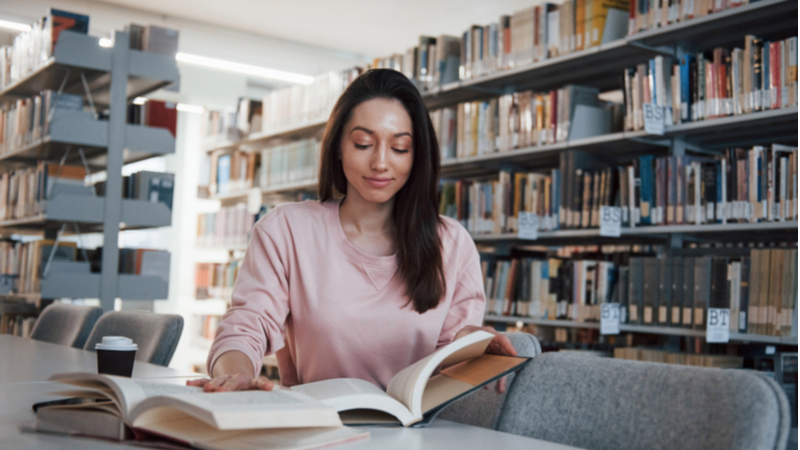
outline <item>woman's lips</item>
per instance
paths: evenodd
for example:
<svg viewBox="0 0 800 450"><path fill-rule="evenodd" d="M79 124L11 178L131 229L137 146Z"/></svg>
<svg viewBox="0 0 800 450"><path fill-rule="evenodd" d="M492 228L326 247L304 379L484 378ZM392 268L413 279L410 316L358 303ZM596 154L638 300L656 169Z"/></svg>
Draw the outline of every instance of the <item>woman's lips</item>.
<svg viewBox="0 0 800 450"><path fill-rule="evenodd" d="M365 177L366 180L373 186L378 188L382 188L387 186L391 183L391 179L389 178L369 178Z"/></svg>

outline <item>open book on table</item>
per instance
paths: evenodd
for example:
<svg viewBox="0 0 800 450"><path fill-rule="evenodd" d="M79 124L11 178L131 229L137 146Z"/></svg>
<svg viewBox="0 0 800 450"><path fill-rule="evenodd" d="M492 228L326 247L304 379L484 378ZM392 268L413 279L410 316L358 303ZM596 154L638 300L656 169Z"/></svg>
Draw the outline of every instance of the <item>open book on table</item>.
<svg viewBox="0 0 800 450"><path fill-rule="evenodd" d="M400 424L404 426L427 426L440 411L450 404L485 385L522 367L529 362L530 358L495 355L483 353L495 335L484 331L476 331L453 342L397 373L390 381L385 392L379 387L367 381L356 379L333 379L293 386L290 391L306 394L339 411L344 423L354 425ZM442 366L446 368L434 375L435 371Z"/></svg>
<svg viewBox="0 0 800 450"><path fill-rule="evenodd" d="M366 437L368 433L343 426L335 409L305 395L287 390L204 393L202 388L153 381L87 373L64 373L52 376L50 380L69 385L68 390L52 393L69 397L69 403L37 407L35 430L100 437L121 440L130 438L132 434L155 435L200 449L257 449L272 448L310 449Z"/></svg>

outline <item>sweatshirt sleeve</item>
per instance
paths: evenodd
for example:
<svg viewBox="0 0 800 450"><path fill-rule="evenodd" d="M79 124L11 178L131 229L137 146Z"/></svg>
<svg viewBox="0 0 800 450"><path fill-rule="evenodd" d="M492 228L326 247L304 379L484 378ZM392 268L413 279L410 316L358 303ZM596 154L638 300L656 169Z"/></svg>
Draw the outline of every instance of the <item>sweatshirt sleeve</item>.
<svg viewBox="0 0 800 450"><path fill-rule="evenodd" d="M208 372L212 375L215 362L225 352L237 350L247 355L253 364L255 374L260 373L263 356L275 352L284 346L285 324L289 311L289 287L287 271L288 265L287 261L289 237L282 232L280 225L283 220L279 211L273 210L273 214L269 214L253 228L252 236L233 288L231 306L222 319L208 357L207 364Z"/></svg>
<svg viewBox="0 0 800 450"><path fill-rule="evenodd" d="M483 278L478 251L470 236L460 225L456 224L460 229L459 237L457 241L458 248L467 249L461 259L466 262L461 264L458 270L452 301L438 340L437 349L452 342L458 332L465 326L469 325L482 326L486 300L483 285Z"/></svg>

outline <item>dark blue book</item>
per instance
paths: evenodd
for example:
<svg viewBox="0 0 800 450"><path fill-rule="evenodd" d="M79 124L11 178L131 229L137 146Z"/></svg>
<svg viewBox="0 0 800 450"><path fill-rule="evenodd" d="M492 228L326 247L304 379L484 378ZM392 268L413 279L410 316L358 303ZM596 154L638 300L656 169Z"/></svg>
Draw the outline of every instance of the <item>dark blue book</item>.
<svg viewBox="0 0 800 450"><path fill-rule="evenodd" d="M652 224L653 194L653 155L646 155L639 158L640 182L640 223L645 224Z"/></svg>
<svg viewBox="0 0 800 450"><path fill-rule="evenodd" d="M693 83L694 81L691 75L691 67L694 62L694 56L689 54L681 56L680 63L680 83L681 89L680 96L681 106L680 104L681 118L681 122L688 122L693 120L691 108L692 101Z"/></svg>

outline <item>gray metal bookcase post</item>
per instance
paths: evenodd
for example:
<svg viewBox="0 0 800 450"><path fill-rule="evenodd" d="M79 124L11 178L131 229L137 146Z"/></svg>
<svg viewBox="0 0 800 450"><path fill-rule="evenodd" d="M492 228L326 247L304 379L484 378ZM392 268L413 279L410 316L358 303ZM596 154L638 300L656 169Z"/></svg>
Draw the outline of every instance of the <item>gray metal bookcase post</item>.
<svg viewBox="0 0 800 450"><path fill-rule="evenodd" d="M110 106L110 114L108 124L107 171L106 190L104 202L103 243L100 290L100 302L104 311L113 311L118 289L118 264L119 252L118 241L122 211L122 171L126 132L126 115L129 50L129 33L116 31L111 63Z"/></svg>

